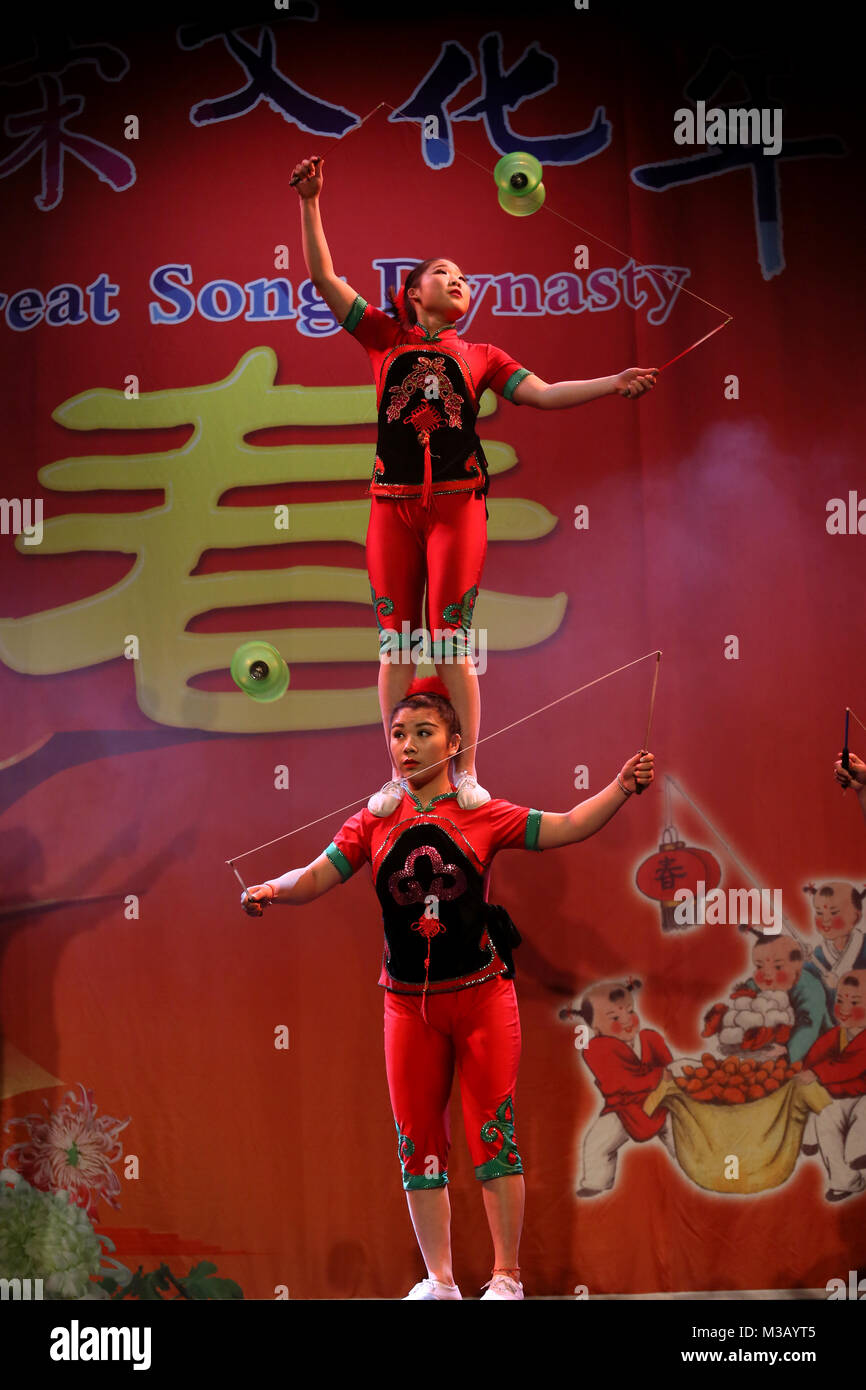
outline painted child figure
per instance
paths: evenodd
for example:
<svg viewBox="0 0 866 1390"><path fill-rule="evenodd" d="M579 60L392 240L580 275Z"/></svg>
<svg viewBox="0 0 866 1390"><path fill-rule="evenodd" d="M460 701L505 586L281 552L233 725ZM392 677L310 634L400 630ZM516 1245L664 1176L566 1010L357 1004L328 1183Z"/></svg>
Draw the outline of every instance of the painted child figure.
<svg viewBox="0 0 866 1390"><path fill-rule="evenodd" d="M814 1146L804 1137L804 1150L809 1153L819 1149L828 1175L827 1201L839 1201L866 1190L866 1034L866 969L845 974L840 981L835 1006L837 1025L818 1039L806 1055L803 1069L796 1078L798 1085L818 1080L833 1097L833 1101L814 1117Z"/></svg>
<svg viewBox="0 0 866 1390"><path fill-rule="evenodd" d="M852 883L845 881L827 881L817 888L812 883L803 890L813 898L816 927L822 939L806 966L807 971L822 981L827 994L829 1007L833 1007L838 980L844 974L866 968L866 945L862 923L865 890L858 890Z"/></svg>
<svg viewBox="0 0 866 1390"><path fill-rule="evenodd" d="M547 410L573 407L610 394L635 399L654 387L657 368L634 368L595 380L546 383L498 347L462 340L454 327L470 308L469 280L452 260L437 257L414 266L393 302L395 318L370 305L335 273L319 210L323 159L310 157L294 168L301 208L304 257L314 287L340 323L368 352L376 383L378 416L377 452L371 483L371 510L366 542L367 566L380 643L379 698L386 739L390 751L390 712L409 687L415 669L403 648L409 635L423 626L422 602L426 584L428 625L437 672L447 687L464 735L455 763L458 805L471 810L490 799L475 777L475 752L480 726L480 698L469 633L486 551L488 468L475 424L483 392L489 388L513 403ZM393 764L390 781L370 799L368 810L386 818L399 806L405 788Z"/></svg>
<svg viewBox="0 0 866 1390"><path fill-rule="evenodd" d="M667 1110L661 1108L652 1116L647 1116L642 1106L647 1096L656 1088L673 1058L664 1038L654 1030L640 1027L640 1020L634 1008L633 991L641 987L640 980L599 983L589 988L577 1012L595 1032L582 1054L606 1103L601 1113L586 1132L582 1148L582 1162L577 1196L592 1197L612 1189L616 1178L618 1150L630 1139L641 1143L658 1136L676 1161Z"/></svg>
<svg viewBox="0 0 866 1390"><path fill-rule="evenodd" d="M825 990L819 979L804 967L804 952L789 934L782 933L771 938L760 938L755 942L752 954L753 976L738 994L748 991L784 991L794 1014L794 1023L787 1043L773 1042L767 1049L767 1056L777 1057L786 1054L791 1062L802 1061L817 1038L832 1028L832 1018L828 1010Z"/></svg>

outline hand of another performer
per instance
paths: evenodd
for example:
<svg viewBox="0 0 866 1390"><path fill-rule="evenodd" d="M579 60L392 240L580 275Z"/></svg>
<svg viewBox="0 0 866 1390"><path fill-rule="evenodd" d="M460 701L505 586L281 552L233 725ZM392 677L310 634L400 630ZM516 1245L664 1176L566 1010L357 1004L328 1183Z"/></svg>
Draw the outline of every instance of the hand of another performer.
<svg viewBox="0 0 866 1390"><path fill-rule="evenodd" d="M799 1085L806 1085L818 1079L814 1071L807 1069L798 1073L794 1079L795 1083Z"/></svg>
<svg viewBox="0 0 866 1390"><path fill-rule="evenodd" d="M842 766L842 753L840 750L834 768L834 774L837 780L844 789L853 785L859 794L866 787L866 764L854 752L849 752L849 768L847 772Z"/></svg>
<svg viewBox="0 0 866 1390"><path fill-rule="evenodd" d="M642 749L638 754L631 758L621 769L619 776L626 789L630 792L634 791L638 785L645 788L654 780L654 755Z"/></svg>
<svg viewBox="0 0 866 1390"><path fill-rule="evenodd" d="M627 398L634 399L655 387L658 368L649 369L636 367L627 369L616 376L614 380L616 393Z"/></svg>
<svg viewBox="0 0 866 1390"><path fill-rule="evenodd" d="M323 180L322 173L323 157L312 156L302 161L296 165L292 172L291 178L300 180L295 186L299 196L303 199L317 198L322 188Z"/></svg>
<svg viewBox="0 0 866 1390"><path fill-rule="evenodd" d="M272 902L275 896L273 886L270 882L258 885L250 886L241 896L241 904L245 912L249 915L257 917L262 917L264 908Z"/></svg>

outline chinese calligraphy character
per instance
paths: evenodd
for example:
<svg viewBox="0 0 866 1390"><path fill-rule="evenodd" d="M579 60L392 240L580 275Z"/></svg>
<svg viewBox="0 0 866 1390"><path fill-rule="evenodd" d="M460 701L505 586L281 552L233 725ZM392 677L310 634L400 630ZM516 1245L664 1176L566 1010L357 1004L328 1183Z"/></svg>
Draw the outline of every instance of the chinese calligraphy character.
<svg viewBox="0 0 866 1390"><path fill-rule="evenodd" d="M524 149L544 164L576 164L597 154L611 142L611 129L602 107L596 108L591 126L580 131L537 138L515 133L507 115L525 100L551 90L558 82L558 63L535 44L530 45L512 67L503 72L501 34L489 33L480 41L482 96L450 116L451 121L484 120L491 144L502 154ZM389 120L414 120L423 124L431 115L436 117L438 135L422 139L422 152L429 167L442 168L452 164L454 155L450 123L444 111L448 100L478 71L471 57L461 45L452 42L443 45L437 61L404 105L390 115Z"/></svg>
<svg viewBox="0 0 866 1390"><path fill-rule="evenodd" d="M270 348L249 351L226 380L147 393L130 401L118 390L90 389L60 405L54 418L72 429L164 429L183 424L196 426L188 444L170 452L64 459L39 471L42 485L62 491L164 489L164 503L143 511L67 515L47 521L39 554L112 551L137 557L130 574L110 588L77 601L21 619L0 619L0 657L10 668L34 675L76 670L120 657L127 634L136 635L138 654L133 663L139 707L150 719L165 725L231 734L378 725L380 717L376 685L341 689L289 689L281 700L266 705L239 693L198 689L189 683L209 672L227 671L234 651L247 635L236 619L233 631L190 631L198 616L219 610L288 603L353 603L369 609L367 569L308 565L196 573L205 551L330 541L365 545L370 499L292 504L288 529L276 529L274 508L225 505L220 498L233 488L368 478L373 445L334 443L266 447L245 442L253 432L287 426L329 428L375 422L375 387L274 385L278 361ZM258 630L254 635L274 644L290 664L379 662L375 624ZM481 591L489 646L510 651L546 640L563 622L566 596L530 597ZM512 498L490 503L490 540L536 539L554 529L556 517L529 499ZM484 444L492 474L515 466L518 458L509 445L488 439ZM482 401L481 417L496 406Z"/></svg>
<svg viewBox="0 0 866 1390"><path fill-rule="evenodd" d="M686 869L678 863L676 856L667 854L661 856L654 876L664 892L671 892L674 888L676 881L686 876Z"/></svg>
<svg viewBox="0 0 866 1390"><path fill-rule="evenodd" d="M764 280L770 279L785 269L780 198L782 160L843 156L846 152L845 144L837 136L784 138L778 154L766 154L758 144L728 146L712 153L705 153L639 166L632 170L631 177L639 186L656 192L743 169L750 169L759 263ZM721 48L713 48L700 69L688 82L684 90L688 100L712 100L729 77L741 78L747 90L746 104L756 107L771 106L768 77L761 72L754 60L736 58ZM725 109L734 103L716 103Z"/></svg>
<svg viewBox="0 0 866 1390"><path fill-rule="evenodd" d="M322 101L291 82L275 65L275 42L273 32L267 27L262 28L257 50L233 31L196 25L179 27L177 38L180 47L187 49L197 48L214 39L221 38L226 48L242 67L248 79L243 87L216 99L199 102L190 110L190 122L199 126L235 118L249 112L262 101L303 130L322 135L340 136L360 123L360 118L343 107ZM302 0L297 0L294 17L307 17L301 10Z"/></svg>
<svg viewBox="0 0 866 1390"><path fill-rule="evenodd" d="M40 78L44 104L37 110L9 115L5 122L6 133L11 136L32 134L0 162L0 178L7 177L25 164L41 150L42 192L33 200L42 211L49 211L58 205L63 195L64 154L68 152L97 174L100 180L107 183L116 191L123 191L135 182L136 168L128 158L92 137L75 133L69 129L67 122L83 110L84 98L80 96L63 97L61 85L55 77L46 75Z"/></svg>

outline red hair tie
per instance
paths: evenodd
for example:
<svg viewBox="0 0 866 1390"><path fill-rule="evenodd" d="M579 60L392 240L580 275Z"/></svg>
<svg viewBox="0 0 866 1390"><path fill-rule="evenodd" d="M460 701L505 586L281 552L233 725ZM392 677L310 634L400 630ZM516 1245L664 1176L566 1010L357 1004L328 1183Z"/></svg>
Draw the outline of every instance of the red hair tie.
<svg viewBox="0 0 866 1390"><path fill-rule="evenodd" d="M391 291L390 295L391 301L397 311L401 325L405 331L409 332L412 326L408 319L406 294L405 287L401 286L396 292Z"/></svg>
<svg viewBox="0 0 866 1390"><path fill-rule="evenodd" d="M415 677L407 690L407 697L419 694L435 694L450 702L451 700L450 694L446 686L438 676L431 677Z"/></svg>

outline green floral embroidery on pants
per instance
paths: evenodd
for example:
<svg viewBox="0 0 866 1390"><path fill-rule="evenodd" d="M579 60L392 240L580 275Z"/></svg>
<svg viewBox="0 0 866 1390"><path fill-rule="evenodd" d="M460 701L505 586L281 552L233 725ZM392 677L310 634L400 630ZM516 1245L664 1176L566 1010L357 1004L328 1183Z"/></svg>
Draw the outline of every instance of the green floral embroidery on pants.
<svg viewBox="0 0 866 1390"><path fill-rule="evenodd" d="M514 1130L513 1098L509 1095L497 1109L495 1119L485 1122L480 1131L481 1140L486 1144L491 1144L501 1140L499 1149L495 1156L482 1165L476 1166L475 1175L480 1180L486 1180L504 1175L523 1172L521 1157L513 1140Z"/></svg>
<svg viewBox="0 0 866 1390"><path fill-rule="evenodd" d="M460 602L447 605L443 611L442 617L444 622L452 626L460 626L467 631L471 625L473 612L478 593L478 586L474 586L464 593Z"/></svg>
<svg viewBox="0 0 866 1390"><path fill-rule="evenodd" d="M372 584L370 584L370 590L376 618L380 632L383 631L383 627L381 618L387 617L393 614L395 606L394 601L386 595L378 597Z"/></svg>
<svg viewBox="0 0 866 1390"><path fill-rule="evenodd" d="M448 1185L448 1178L447 1171L443 1170L434 1176L418 1175L408 1173L406 1167L408 1160L415 1154L415 1146L412 1140L400 1132L399 1123L395 1120L398 1137L398 1156L400 1160L403 1177L403 1190L424 1190L441 1187Z"/></svg>

